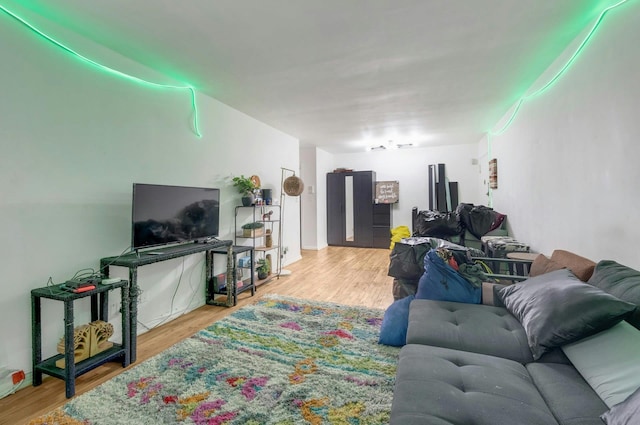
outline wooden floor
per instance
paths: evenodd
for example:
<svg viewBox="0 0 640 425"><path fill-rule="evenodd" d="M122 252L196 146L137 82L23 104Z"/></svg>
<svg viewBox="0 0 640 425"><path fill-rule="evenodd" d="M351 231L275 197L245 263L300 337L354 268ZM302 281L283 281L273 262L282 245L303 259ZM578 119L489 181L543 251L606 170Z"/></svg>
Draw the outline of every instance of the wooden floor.
<svg viewBox="0 0 640 425"><path fill-rule="evenodd" d="M168 323L139 336L136 365L247 304L253 303L262 296L270 293L300 298L385 309L392 303L392 278L387 276L389 257L389 250L337 247L330 247L319 251L302 251L302 260L285 267L292 273L259 287L254 298L248 293L241 294L238 306L232 308L203 306ZM37 387L28 387L0 400L0 425L26 424L30 420L66 403L64 381L56 378L50 378L45 376L43 384ZM82 394L126 370L118 363L108 363L76 378L76 395Z"/></svg>

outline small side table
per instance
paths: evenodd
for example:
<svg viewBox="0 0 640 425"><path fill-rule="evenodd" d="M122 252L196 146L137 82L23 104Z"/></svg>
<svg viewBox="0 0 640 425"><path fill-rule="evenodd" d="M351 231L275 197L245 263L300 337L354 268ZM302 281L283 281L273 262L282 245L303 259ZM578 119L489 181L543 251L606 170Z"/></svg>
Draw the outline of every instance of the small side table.
<svg viewBox="0 0 640 425"><path fill-rule="evenodd" d="M496 258L507 258L507 254L514 252L528 253L530 248L528 244L523 243L509 236L483 236L481 239L483 247L483 251L486 253L487 257ZM500 268L503 263L494 261L492 264L492 268L494 272L500 274L509 272L508 271Z"/></svg>
<svg viewBox="0 0 640 425"><path fill-rule="evenodd" d="M523 260L522 262L513 264L514 269L513 272L518 275L524 276L528 276L530 269L530 263L526 262L533 262L540 253L518 252L511 252L506 254L506 258L516 260Z"/></svg>
<svg viewBox="0 0 640 425"><path fill-rule="evenodd" d="M128 281L122 280L108 285L98 284L95 289L80 293L71 292L63 289L63 284L54 285L35 289L31 291L32 316L32 336L33 386L39 386L42 382L42 373L65 380L66 398L74 397L75 391L75 378L109 361L120 359L124 368L130 364L130 355L128 345L130 339L129 314L129 300ZM86 297L91 297L91 321L99 320L108 321L108 292L116 288L121 289L122 344L115 344L110 348L75 364L74 359L74 301ZM44 360L42 359L41 310L41 298L60 301L64 302L64 321L65 327L64 334L65 354L58 354ZM56 367L56 361L64 358L64 368Z"/></svg>
<svg viewBox="0 0 640 425"><path fill-rule="evenodd" d="M240 246L234 245L229 248L215 248L210 251L212 257L211 262L213 266L213 255L218 254L222 254L227 256L227 277L226 288L221 291L217 291L213 282L214 277L212 276L206 286L206 303L210 305L226 306L228 307L237 305L238 294L248 290L252 291L250 296L254 296L256 291L254 266L255 262L255 254L253 246ZM238 255L245 253L249 255L249 267L245 268L249 271L249 277L242 279L243 285L239 288L237 284L240 279L240 275L238 263ZM217 300L215 295L223 295L226 297L224 302Z"/></svg>

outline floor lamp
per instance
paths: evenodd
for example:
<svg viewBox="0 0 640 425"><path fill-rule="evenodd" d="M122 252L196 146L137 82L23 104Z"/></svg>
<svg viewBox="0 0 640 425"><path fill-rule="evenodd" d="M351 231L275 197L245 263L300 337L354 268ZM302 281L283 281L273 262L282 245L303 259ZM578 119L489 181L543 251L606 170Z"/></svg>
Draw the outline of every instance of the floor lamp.
<svg viewBox="0 0 640 425"><path fill-rule="evenodd" d="M282 262L283 254L281 253L283 242L283 233L285 214L285 206L286 196L300 196L304 190L304 184L302 180L295 175L295 171L287 168L281 167L281 195L280 199L281 211L281 222L279 228L279 238L278 240L281 247L278 260L278 274L282 276L290 275L291 271L282 269ZM288 178L286 174L290 174Z"/></svg>

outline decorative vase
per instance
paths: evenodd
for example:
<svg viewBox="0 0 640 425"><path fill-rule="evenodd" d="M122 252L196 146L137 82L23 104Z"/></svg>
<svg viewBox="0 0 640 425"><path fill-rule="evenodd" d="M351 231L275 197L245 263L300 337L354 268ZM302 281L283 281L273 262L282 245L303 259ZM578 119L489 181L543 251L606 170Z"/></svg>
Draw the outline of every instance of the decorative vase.
<svg viewBox="0 0 640 425"><path fill-rule="evenodd" d="M270 248L272 245L272 237L271 230L269 229L267 229L265 233L266 233L265 240L265 247Z"/></svg>
<svg viewBox="0 0 640 425"><path fill-rule="evenodd" d="M255 198L253 194L249 194L244 196L243 196L241 200L242 200L242 205L245 206L249 206L253 205L254 201Z"/></svg>
<svg viewBox="0 0 640 425"><path fill-rule="evenodd" d="M271 205L272 203L272 189L262 189L262 197L266 205Z"/></svg>

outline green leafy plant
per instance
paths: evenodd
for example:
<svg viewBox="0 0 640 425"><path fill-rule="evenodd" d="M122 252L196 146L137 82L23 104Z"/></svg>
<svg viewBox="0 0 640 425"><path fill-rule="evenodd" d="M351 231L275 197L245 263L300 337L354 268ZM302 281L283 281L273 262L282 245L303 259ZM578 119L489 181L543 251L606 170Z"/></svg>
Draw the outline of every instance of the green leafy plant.
<svg viewBox="0 0 640 425"><path fill-rule="evenodd" d="M259 275L266 276L268 273L270 269L270 265L269 260L265 259L259 259L257 262L256 272L257 271Z"/></svg>
<svg viewBox="0 0 640 425"><path fill-rule="evenodd" d="M243 195L248 195L252 194L255 190L260 188L249 178L243 175L237 176L232 178L232 182L234 187Z"/></svg>
<svg viewBox="0 0 640 425"><path fill-rule="evenodd" d="M264 224L260 222L250 222L252 223L248 223L241 226L243 230L244 229L255 229L264 227Z"/></svg>

